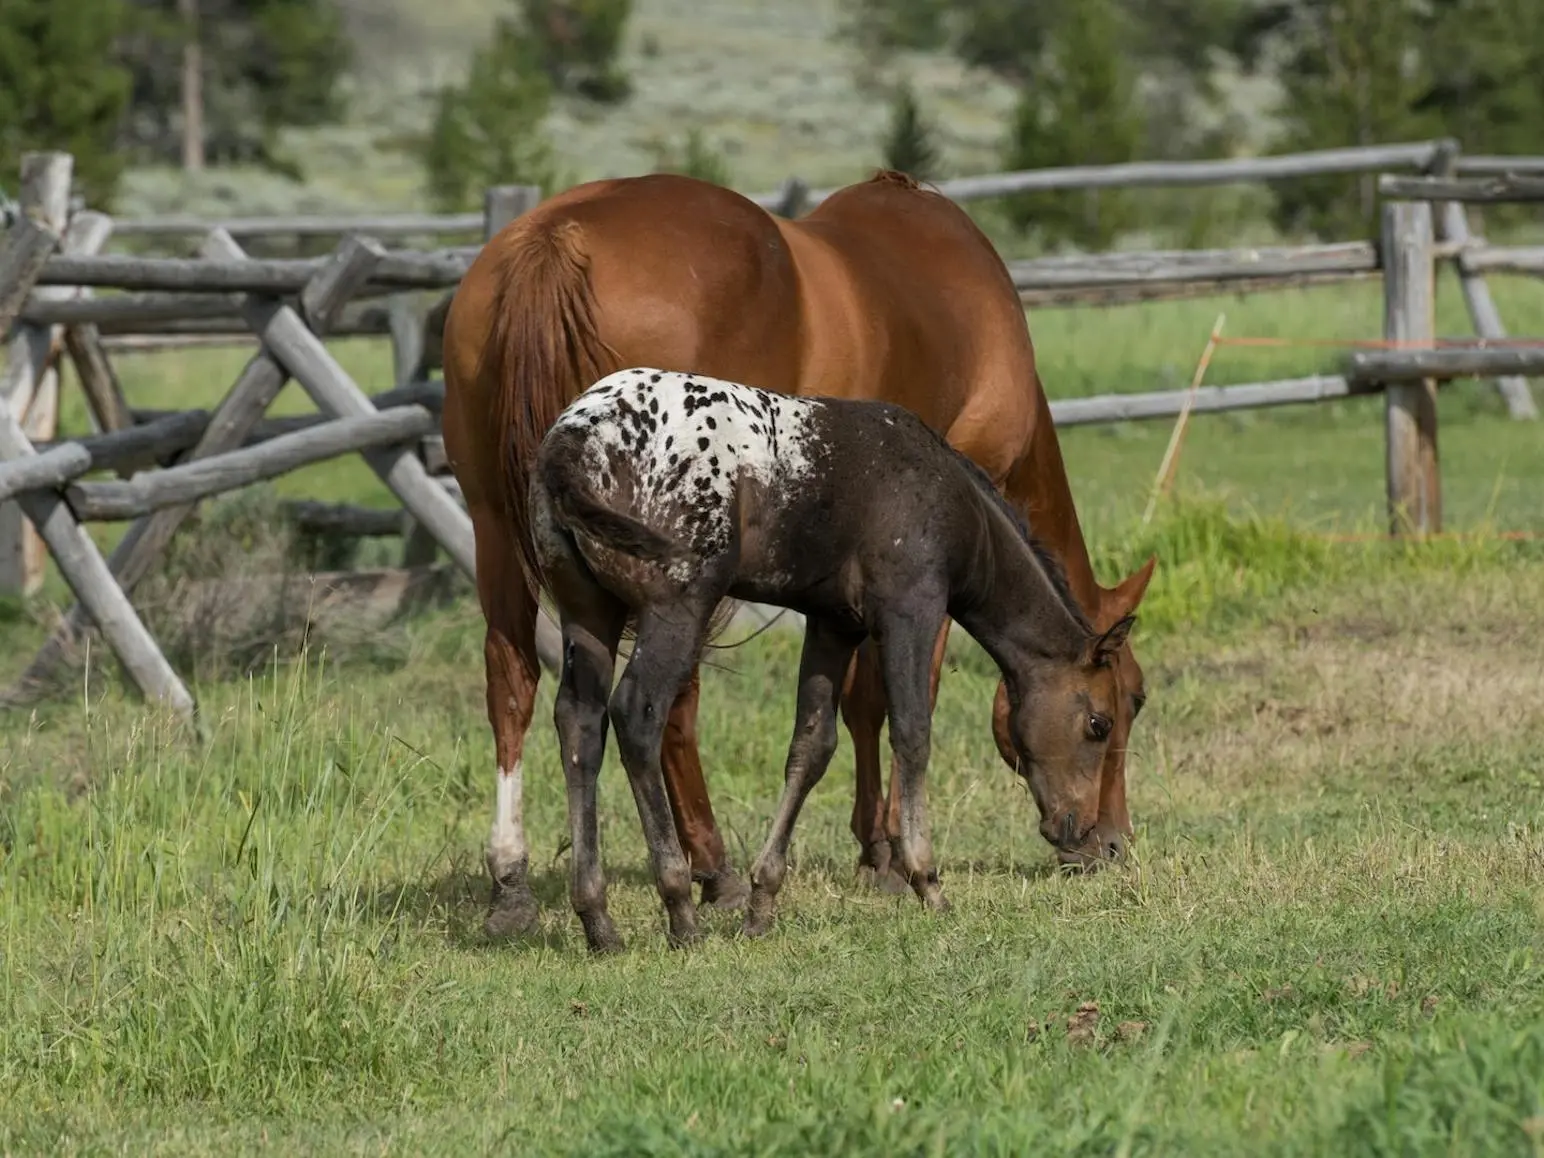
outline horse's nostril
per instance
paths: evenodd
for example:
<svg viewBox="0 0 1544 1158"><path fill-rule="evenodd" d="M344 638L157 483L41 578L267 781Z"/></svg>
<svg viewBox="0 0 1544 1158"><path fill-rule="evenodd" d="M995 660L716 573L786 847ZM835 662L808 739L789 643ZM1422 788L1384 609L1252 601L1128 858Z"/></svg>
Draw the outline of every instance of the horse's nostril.
<svg viewBox="0 0 1544 1158"><path fill-rule="evenodd" d="M1076 814L1070 811L1063 816L1062 827L1062 837L1064 846L1070 846L1076 843L1077 838L1076 819Z"/></svg>
<svg viewBox="0 0 1544 1158"><path fill-rule="evenodd" d="M1120 842L1112 840L1107 847L1107 854L1109 859L1116 860L1120 858L1123 850Z"/></svg>

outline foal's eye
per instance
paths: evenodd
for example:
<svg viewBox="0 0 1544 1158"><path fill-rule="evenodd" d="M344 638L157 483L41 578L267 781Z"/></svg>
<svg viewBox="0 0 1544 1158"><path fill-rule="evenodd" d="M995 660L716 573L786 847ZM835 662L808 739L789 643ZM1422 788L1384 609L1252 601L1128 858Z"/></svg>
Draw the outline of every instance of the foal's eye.
<svg viewBox="0 0 1544 1158"><path fill-rule="evenodd" d="M1089 739L1097 742L1107 739L1111 732L1113 725L1110 718L1094 712L1089 718L1087 726L1087 734Z"/></svg>

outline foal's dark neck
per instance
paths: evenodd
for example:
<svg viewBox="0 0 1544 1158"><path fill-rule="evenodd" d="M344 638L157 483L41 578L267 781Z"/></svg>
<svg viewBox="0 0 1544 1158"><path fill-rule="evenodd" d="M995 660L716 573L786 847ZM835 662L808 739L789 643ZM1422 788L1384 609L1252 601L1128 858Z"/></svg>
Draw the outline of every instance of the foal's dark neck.
<svg viewBox="0 0 1544 1158"><path fill-rule="evenodd" d="M1012 689L1024 667L1040 659L1071 659L1078 655L1094 632L1072 594L1059 564L1031 534L1026 524L984 477L971 479L983 541L978 543L971 575L949 614L992 656Z"/></svg>

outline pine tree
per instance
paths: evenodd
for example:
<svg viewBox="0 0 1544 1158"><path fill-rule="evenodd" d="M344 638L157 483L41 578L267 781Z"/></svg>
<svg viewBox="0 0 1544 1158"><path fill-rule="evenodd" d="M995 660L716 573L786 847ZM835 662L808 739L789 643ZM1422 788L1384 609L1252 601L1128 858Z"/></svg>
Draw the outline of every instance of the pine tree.
<svg viewBox="0 0 1544 1158"><path fill-rule="evenodd" d="M537 60L537 49L513 20L500 19L488 44L474 54L462 86L444 86L436 96L434 120L420 152L433 202L445 212L476 208L486 188L499 184L539 184L550 191L557 182L552 151L542 127L552 101L552 88Z"/></svg>
<svg viewBox="0 0 1544 1158"><path fill-rule="evenodd" d="M1537 153L1544 117L1544 5L1535 0L1435 0L1424 41L1431 86L1414 101L1415 113L1437 115L1445 134L1456 136L1471 153Z"/></svg>
<svg viewBox="0 0 1544 1158"><path fill-rule="evenodd" d="M108 207L124 162L114 147L131 88L127 71L112 62L112 47L123 17L122 0L5 0L0 21L0 187L14 187L22 152L34 150L61 150L73 153L75 180L94 207Z"/></svg>
<svg viewBox="0 0 1544 1158"><path fill-rule="evenodd" d="M1284 92L1280 152L1416 140L1441 130L1440 119L1417 109L1419 97L1432 88L1428 63L1421 54L1421 8L1416 0L1297 0L1283 31L1290 47L1280 74ZM1365 237L1376 231L1376 191L1373 177L1329 177L1277 183L1273 188L1277 226L1288 231L1306 230L1323 237Z"/></svg>
<svg viewBox="0 0 1544 1158"><path fill-rule="evenodd" d="M520 0L520 13L537 58L555 88L607 103L619 102L631 94L631 83L617 62L632 10L632 0Z"/></svg>
<svg viewBox="0 0 1544 1158"><path fill-rule="evenodd" d="M884 145L884 163L889 168L906 173L920 181L935 180L941 174L941 155L935 142L932 126L923 119L918 98L909 83L898 88L892 101L890 126Z"/></svg>
<svg viewBox="0 0 1544 1158"><path fill-rule="evenodd" d="M732 187L732 176L727 159L707 142L699 129L694 127L687 134L681 149L660 143L654 147L655 157L654 172L682 174L725 187Z"/></svg>
<svg viewBox="0 0 1544 1158"><path fill-rule="evenodd" d="M1119 163L1136 159L1143 129L1128 61L1123 52L1122 24L1115 0L1080 0L1063 8L1045 43L1042 57L1035 64L1036 83L1023 86L1005 152L1005 165L1013 170L1076 165ZM1008 200L1009 219L1021 230L1037 229L1045 241L1070 240L1086 248L1105 248L1125 226L1130 214L1127 196L1113 190L1019 195Z"/></svg>
<svg viewBox="0 0 1544 1158"><path fill-rule="evenodd" d="M336 0L197 0L197 22L186 21L177 0L128 0L131 17L118 52L133 75L133 93L125 143L143 156L161 160L180 159L183 151L183 60L188 37L196 34L201 61L205 152L210 163L255 163L297 173L296 166L277 152L277 133L285 127L307 127L338 121L345 112L340 84L351 62L348 40Z"/></svg>
<svg viewBox="0 0 1544 1158"><path fill-rule="evenodd" d="M900 50L919 51L936 51L947 46L949 36L946 18L950 0L843 0L844 15L836 35L875 56Z"/></svg>

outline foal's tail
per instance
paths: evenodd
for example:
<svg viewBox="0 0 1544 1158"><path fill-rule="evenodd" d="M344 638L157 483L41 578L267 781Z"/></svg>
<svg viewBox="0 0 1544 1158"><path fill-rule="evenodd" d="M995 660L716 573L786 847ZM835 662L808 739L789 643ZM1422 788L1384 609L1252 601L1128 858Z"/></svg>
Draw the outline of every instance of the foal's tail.
<svg viewBox="0 0 1544 1158"><path fill-rule="evenodd" d="M541 441L564 408L585 389L617 367L617 355L599 336L588 252L580 226L572 220L545 221L538 215L515 224L496 243L502 247L492 346L487 367L495 380L493 423L504 452L499 456L498 486L514 536L528 587L534 592L540 588L540 570L532 540L526 486L536 463Z"/></svg>
<svg viewBox="0 0 1544 1158"><path fill-rule="evenodd" d="M666 565L693 557L691 550L632 517L607 506L595 495L579 456L560 445L549 449L540 466L540 482L562 523L571 530L576 530L618 552L648 562Z"/></svg>

